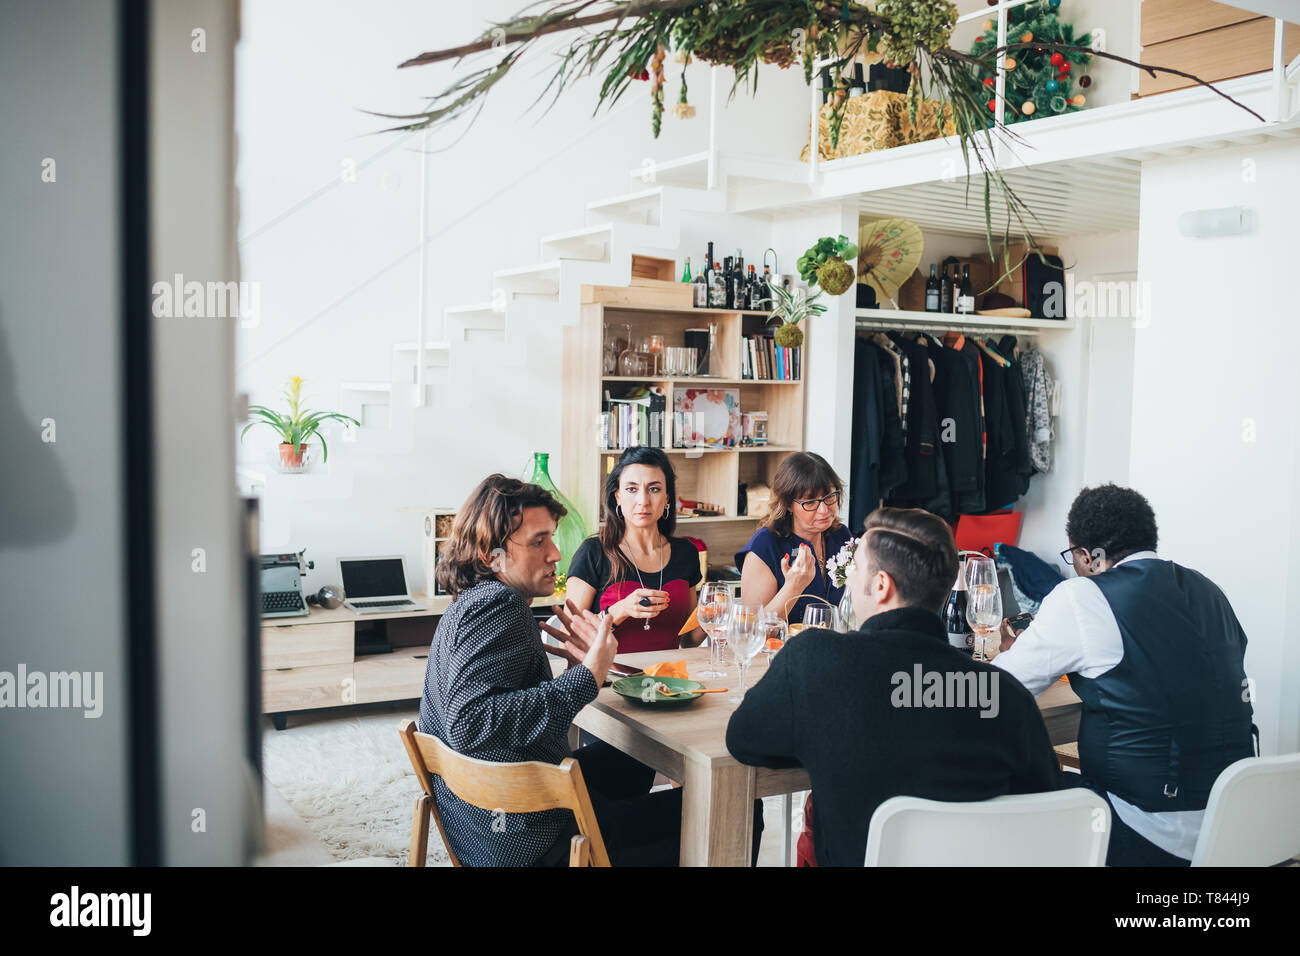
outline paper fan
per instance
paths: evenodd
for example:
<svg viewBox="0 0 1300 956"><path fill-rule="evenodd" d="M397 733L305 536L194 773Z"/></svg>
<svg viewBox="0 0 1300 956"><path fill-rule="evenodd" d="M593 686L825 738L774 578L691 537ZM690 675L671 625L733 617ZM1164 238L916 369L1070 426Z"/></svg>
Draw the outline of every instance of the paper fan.
<svg viewBox="0 0 1300 956"><path fill-rule="evenodd" d="M921 229L914 223L900 218L878 220L861 225L859 230L858 281L868 283L876 290L879 301L895 301L898 289L916 270L922 260L923 240Z"/></svg>

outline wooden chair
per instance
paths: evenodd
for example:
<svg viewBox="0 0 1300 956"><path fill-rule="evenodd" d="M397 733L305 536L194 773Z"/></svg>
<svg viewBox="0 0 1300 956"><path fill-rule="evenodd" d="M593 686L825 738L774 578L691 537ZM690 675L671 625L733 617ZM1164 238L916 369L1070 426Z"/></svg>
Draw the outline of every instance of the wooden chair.
<svg viewBox="0 0 1300 956"><path fill-rule="evenodd" d="M1067 768L1080 769L1080 762L1077 741L1057 745L1053 748L1058 761L1059 769L1063 770Z"/></svg>
<svg viewBox="0 0 1300 956"><path fill-rule="evenodd" d="M419 733L413 720L399 731L423 791L416 800L410 846L409 866L425 867L430 815L434 819L454 867L462 865L451 848L435 802L432 776L440 776L448 788L464 802L491 812L522 813L564 808L573 811L579 831L571 840L570 866L611 866L578 761L568 757L558 765L536 761L505 763L486 761L456 753L435 736Z"/></svg>

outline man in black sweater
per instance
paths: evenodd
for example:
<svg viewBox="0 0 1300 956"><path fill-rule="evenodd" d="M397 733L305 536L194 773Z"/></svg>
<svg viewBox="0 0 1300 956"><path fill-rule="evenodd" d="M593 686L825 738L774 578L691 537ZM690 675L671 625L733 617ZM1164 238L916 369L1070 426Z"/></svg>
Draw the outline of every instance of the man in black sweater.
<svg viewBox="0 0 1300 956"><path fill-rule="evenodd" d="M865 623L858 632L807 631L790 640L732 716L727 731L727 747L741 763L774 768L800 766L807 768L816 797L812 835L819 866L863 866L870 817L882 801L901 794L943 801L978 801L1002 795L1057 790L1059 770L1035 699L1014 678L951 647L939 614L959 570L952 532L939 517L918 509L880 508L868 518L848 580L856 613Z"/></svg>

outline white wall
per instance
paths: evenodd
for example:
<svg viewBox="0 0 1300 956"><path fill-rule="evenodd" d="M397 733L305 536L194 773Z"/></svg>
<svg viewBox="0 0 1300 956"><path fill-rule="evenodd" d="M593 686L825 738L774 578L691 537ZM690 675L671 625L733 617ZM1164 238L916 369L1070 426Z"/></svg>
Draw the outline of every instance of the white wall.
<svg viewBox="0 0 1300 956"><path fill-rule="evenodd" d="M397 71L396 64L421 51L463 42L522 6L515 0L486 0L469 5L382 0L348 16L321 17L317 5L301 0L247 0L237 63L241 261L244 278L261 282L261 321L237 336L238 387L255 402L277 404L286 377L302 374L311 407L348 410L358 399L338 387L346 381L388 381L401 371L391 346L416 339L420 194L418 136L396 145L393 135L370 135L391 123L360 111L412 112L452 74L447 65ZM598 81L578 82L547 115L527 108L544 84L546 57L535 55L494 91L472 131L434 134L428 172L427 338L441 339L443 308L490 299L493 270L536 263L541 235L582 227L587 202L633 189L627 170L703 150L708 142L710 70L694 63L687 74L695 119L672 118L681 67L670 62L662 135L650 136L649 84L635 83L613 110L593 116ZM533 451L551 451L552 474L560 484L560 330L549 323L527 330L506 350L484 349L474 368L434 374L431 406L396 413L393 429L365 429L353 445L331 431L328 476L272 481L263 495L262 548L276 551L307 547L318 568L305 579L311 590L336 579L339 554L404 553L412 586L419 586L419 509L460 504L476 482L492 471L522 473ZM744 148L773 139L787 159L797 155L798 129L788 133L771 99L795 100L782 83L804 90L801 76L768 69L763 74L764 112L758 115L745 91L726 104L730 71L719 78L720 137ZM739 245L753 263L773 240L765 217L700 217L684 226L676 259L690 255L696 269L711 238L719 261ZM269 429L257 429L240 448L240 461L263 469L275 441ZM356 182L340 182L347 161L357 163Z"/></svg>
<svg viewBox="0 0 1300 956"><path fill-rule="evenodd" d="M1289 290L1296 266L1296 229L1300 219L1300 143L1293 141L1271 145L1222 149L1143 163L1139 277L1153 286L1152 323L1136 332L1131 483L1149 497L1159 519L1161 554L1204 573L1225 590L1248 636L1247 672L1256 682L1255 714L1265 752L1294 752L1300 741L1300 544L1300 378L1296 373L1294 342L1300 310ZM1176 223L1181 212L1241 204L1253 209L1259 223L1255 233L1244 237L1197 239L1180 236Z"/></svg>

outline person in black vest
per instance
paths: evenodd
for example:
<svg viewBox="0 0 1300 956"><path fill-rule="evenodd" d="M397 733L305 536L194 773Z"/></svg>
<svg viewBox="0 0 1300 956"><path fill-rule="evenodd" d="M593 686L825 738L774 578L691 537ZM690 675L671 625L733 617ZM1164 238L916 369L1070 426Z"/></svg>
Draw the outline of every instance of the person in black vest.
<svg viewBox="0 0 1300 956"><path fill-rule="evenodd" d="M939 516L917 509L879 508L869 516L847 582L862 629L844 634L813 628L790 639L730 719L725 743L740 763L773 768L803 766L808 772L817 801L811 824L817 865L862 867L870 819L878 805L892 796L908 795L944 801L978 801L1002 795L1056 790L1058 769L1041 714L1033 697L1013 677L950 646L939 613L959 572L952 530Z"/></svg>
<svg viewBox="0 0 1300 956"><path fill-rule="evenodd" d="M1193 853L1211 788L1222 770L1238 759L1254 756L1251 693L1244 669L1246 637L1224 593L1202 574L1156 556L1157 528L1153 508L1139 492L1109 484L1081 491L1073 503L1065 526L1070 548L1062 554L1080 576L1057 584L1044 600L1035 621L1016 636L1004 621L1002 651L993 662L1038 695L1065 673L1084 706L1078 739L1081 776L1067 775L1107 799L1113 812L1107 864L1117 866L1188 866Z"/></svg>

